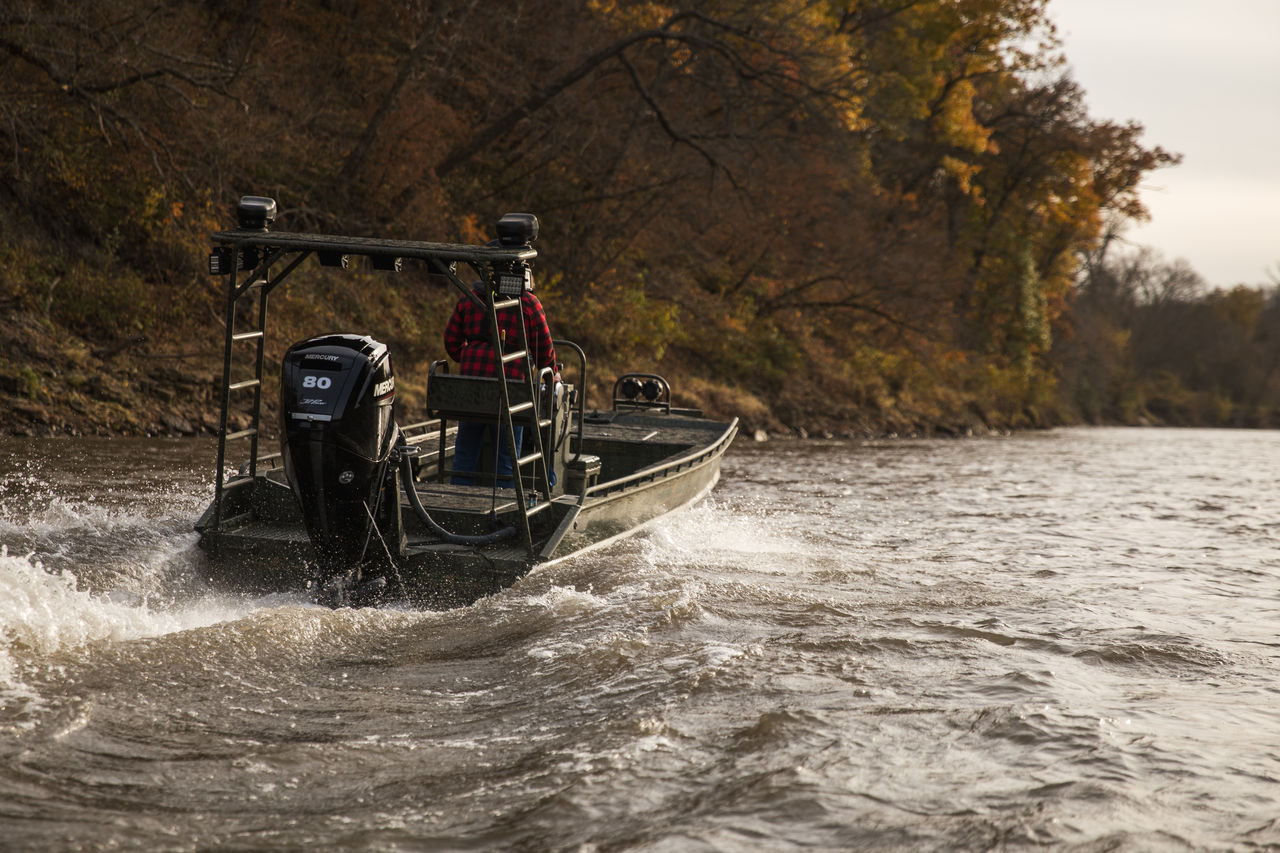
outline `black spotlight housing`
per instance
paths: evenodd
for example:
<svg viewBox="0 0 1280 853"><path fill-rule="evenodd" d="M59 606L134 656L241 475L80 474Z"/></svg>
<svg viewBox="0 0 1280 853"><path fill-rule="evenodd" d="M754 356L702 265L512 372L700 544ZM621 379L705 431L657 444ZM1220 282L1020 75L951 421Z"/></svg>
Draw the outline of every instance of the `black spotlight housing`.
<svg viewBox="0 0 1280 853"><path fill-rule="evenodd" d="M525 246L537 239L539 231L539 224L536 215L529 213L508 213L501 217L497 224L498 242L503 247L516 247Z"/></svg>
<svg viewBox="0 0 1280 853"><path fill-rule="evenodd" d="M231 247L221 246L212 249L208 258L208 268L211 275L217 276L230 274L234 268L233 263L235 255Z"/></svg>

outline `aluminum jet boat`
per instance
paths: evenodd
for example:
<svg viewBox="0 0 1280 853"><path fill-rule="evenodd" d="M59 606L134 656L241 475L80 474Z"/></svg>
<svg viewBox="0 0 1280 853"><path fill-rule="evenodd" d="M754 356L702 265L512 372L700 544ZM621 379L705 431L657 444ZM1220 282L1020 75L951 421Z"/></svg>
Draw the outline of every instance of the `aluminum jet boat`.
<svg viewBox="0 0 1280 853"><path fill-rule="evenodd" d="M461 605L509 586L538 565L554 562L630 534L663 514L702 499L713 487L738 424L672 405L671 387L660 375L632 371L616 378L608 408L587 408L587 357L574 342L554 340L557 355L570 361L562 372L533 366L520 296L532 284L528 265L536 256L537 219L529 214L507 214L498 223L498 240L481 246L272 231L277 204L269 198L245 196L237 208L238 227L213 234L209 272L226 278L224 357L214 499L196 524L214 583L247 591L310 590L317 601L333 606L360 605L390 597L430 606ZM264 453L262 416L268 295L313 257L322 266L346 268L361 258L374 269L395 271L417 263L482 309L502 364L520 363L523 380L454 374L445 360L432 365L427 381L425 421L397 424L395 380L389 347L369 336L331 332L289 346L280 369L279 451ZM513 470L506 478L495 470L493 444L486 445L479 470L458 478L453 467L456 426L463 421L490 424L489 441L503 441ZM499 340L499 316L506 311L520 316L520 341ZM459 275L459 264L471 269L483 286L467 285Z"/></svg>

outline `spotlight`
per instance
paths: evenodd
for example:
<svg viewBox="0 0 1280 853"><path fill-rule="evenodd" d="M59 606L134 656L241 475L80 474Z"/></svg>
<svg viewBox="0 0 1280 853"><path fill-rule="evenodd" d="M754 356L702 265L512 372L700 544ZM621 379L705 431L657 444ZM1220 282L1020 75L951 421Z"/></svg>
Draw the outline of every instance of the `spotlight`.
<svg viewBox="0 0 1280 853"><path fill-rule="evenodd" d="M526 265L520 264L511 269L496 271L494 277L495 284L494 289L500 294L512 298L520 297L525 290L532 290L532 278L530 269Z"/></svg>
<svg viewBox="0 0 1280 853"><path fill-rule="evenodd" d="M231 248L226 246L213 248L208 258L208 265L209 273L216 276L227 275L231 273L233 269L233 260L234 256Z"/></svg>
<svg viewBox="0 0 1280 853"><path fill-rule="evenodd" d="M509 213L502 216L497 225L498 241L501 246L506 247L526 246L538 238L539 224L536 215L528 213Z"/></svg>
<svg viewBox="0 0 1280 853"><path fill-rule="evenodd" d="M258 265L260 258L259 250L255 247L247 247L236 251L227 246L213 248L208 258L208 268L211 275L228 275L234 270L245 271L254 269Z"/></svg>
<svg viewBox="0 0 1280 853"><path fill-rule="evenodd" d="M242 196L237 208L237 215L238 225L241 230L267 231L276 218L277 206L275 200L270 198L253 196Z"/></svg>

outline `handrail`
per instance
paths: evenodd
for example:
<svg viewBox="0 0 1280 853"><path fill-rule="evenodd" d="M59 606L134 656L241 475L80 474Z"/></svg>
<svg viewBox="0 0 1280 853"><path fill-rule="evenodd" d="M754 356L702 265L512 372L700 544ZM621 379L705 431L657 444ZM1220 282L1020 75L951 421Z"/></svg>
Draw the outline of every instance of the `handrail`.
<svg viewBox="0 0 1280 853"><path fill-rule="evenodd" d="M574 458L576 459L581 455L582 451L586 397L587 393L587 360L584 350L577 344L571 341L562 339L553 339L552 343L558 354L562 347L567 347L576 353L580 361L580 370L579 383L577 387L577 443L578 449Z"/></svg>

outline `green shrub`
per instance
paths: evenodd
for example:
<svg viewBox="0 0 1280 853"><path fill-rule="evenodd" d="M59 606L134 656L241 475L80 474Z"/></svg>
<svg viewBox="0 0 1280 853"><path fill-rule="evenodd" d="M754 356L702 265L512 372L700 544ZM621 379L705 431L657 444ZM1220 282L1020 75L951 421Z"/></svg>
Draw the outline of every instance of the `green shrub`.
<svg viewBox="0 0 1280 853"><path fill-rule="evenodd" d="M147 331L157 317L157 301L151 288L137 274L125 269L100 270L80 260L70 268L56 287L51 290L48 313L50 318L77 333L95 339L112 339L125 334L134 334Z"/></svg>

